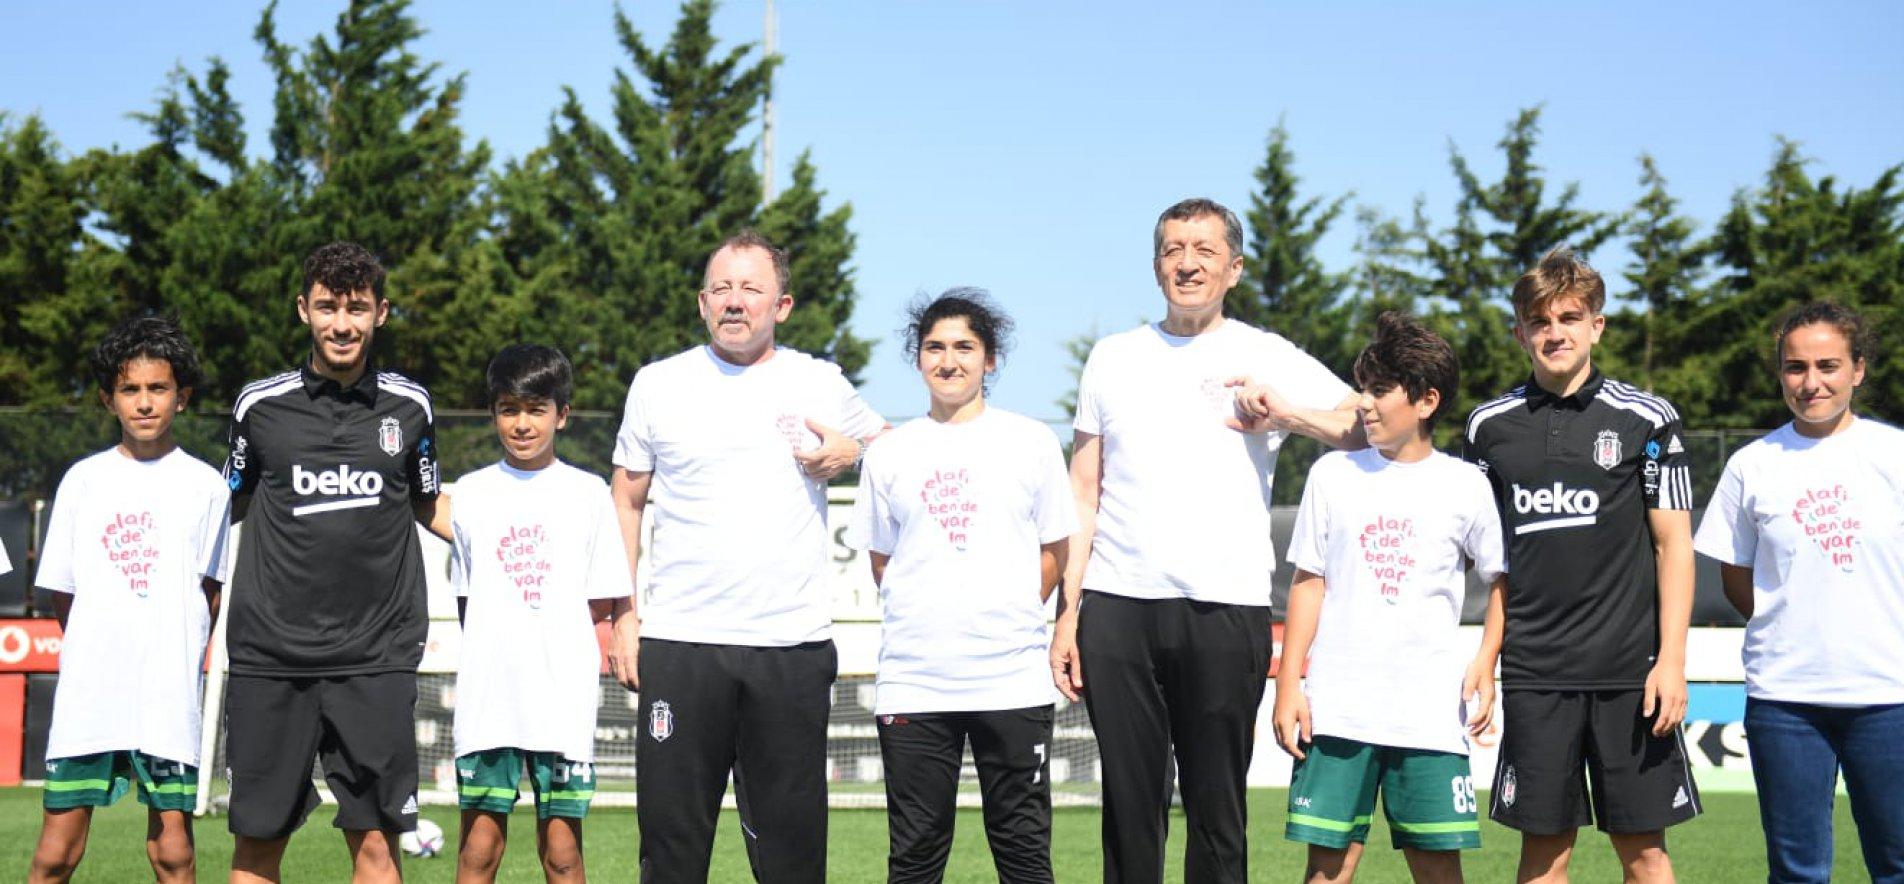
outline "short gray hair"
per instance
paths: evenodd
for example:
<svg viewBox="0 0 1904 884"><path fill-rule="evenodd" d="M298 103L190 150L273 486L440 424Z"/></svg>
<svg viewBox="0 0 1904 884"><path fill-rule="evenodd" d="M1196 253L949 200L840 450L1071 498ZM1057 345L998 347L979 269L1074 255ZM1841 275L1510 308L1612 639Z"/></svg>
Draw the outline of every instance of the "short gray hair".
<svg viewBox="0 0 1904 884"><path fill-rule="evenodd" d="M1241 222L1231 210L1221 204L1207 198L1198 197L1183 200L1166 209L1157 220L1153 236L1153 259L1162 255L1165 224L1170 221L1186 221L1204 217L1216 217L1221 219L1225 228L1225 239L1233 257L1243 255L1243 230Z"/></svg>
<svg viewBox="0 0 1904 884"><path fill-rule="evenodd" d="M707 274L715 257L722 251L733 250L758 249L767 253L770 258L781 294L787 294L790 281L790 265L787 253L774 245L756 230L750 227L743 227L723 240L717 248L710 254L704 267L703 288L707 286Z"/></svg>

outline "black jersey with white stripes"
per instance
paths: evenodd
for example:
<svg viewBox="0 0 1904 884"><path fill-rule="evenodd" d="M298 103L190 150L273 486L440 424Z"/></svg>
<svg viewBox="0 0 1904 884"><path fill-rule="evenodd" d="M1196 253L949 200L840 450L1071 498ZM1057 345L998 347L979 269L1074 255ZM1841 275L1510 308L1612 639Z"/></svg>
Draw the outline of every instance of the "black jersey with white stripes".
<svg viewBox="0 0 1904 884"><path fill-rule="evenodd" d="M430 395L420 385L396 373L371 368L347 388L317 374L307 366L247 385L235 400L225 475L233 494L251 497L242 526L231 595L228 643L231 672L244 675L327 676L415 670L421 659L427 626L424 574L412 503L437 496L439 481Z"/></svg>
<svg viewBox="0 0 1904 884"><path fill-rule="evenodd" d="M1531 380L1472 411L1466 428L1465 457L1486 472L1502 518L1509 570L1506 635L1502 656L1502 684L1506 689L1585 690L1641 688L1658 652L1657 577L1648 509L1691 510L1691 469L1678 413L1665 399L1594 372L1572 396L1556 396Z"/></svg>

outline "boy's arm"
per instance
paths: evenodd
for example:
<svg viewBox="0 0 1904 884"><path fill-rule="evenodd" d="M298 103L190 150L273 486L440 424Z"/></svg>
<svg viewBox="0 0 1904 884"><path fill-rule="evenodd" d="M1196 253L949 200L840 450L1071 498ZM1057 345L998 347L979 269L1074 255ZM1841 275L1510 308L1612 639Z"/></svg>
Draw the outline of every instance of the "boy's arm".
<svg viewBox="0 0 1904 884"><path fill-rule="evenodd" d="M1099 499L1102 487L1102 445L1100 436L1076 430L1070 472L1072 490L1076 501L1079 531L1071 537L1068 558L1061 571L1061 589L1049 657L1055 687L1073 703L1081 699L1084 685L1080 655L1077 646L1078 612L1084 574L1091 555Z"/></svg>
<svg viewBox="0 0 1904 884"><path fill-rule="evenodd" d="M1357 411L1358 394L1350 393L1329 410L1295 407L1269 385L1253 383L1247 376L1229 379L1226 385L1239 388L1236 397L1238 416L1228 421L1229 427L1243 432L1258 433L1279 430L1310 437L1339 450L1355 450L1367 447L1366 436Z"/></svg>
<svg viewBox="0 0 1904 884"><path fill-rule="evenodd" d="M1655 736L1670 733L1683 721L1688 699L1685 675L1686 644L1694 593L1694 561L1690 511L1681 509L1648 509L1647 517L1655 549L1657 575L1659 644L1655 665L1646 678L1643 715L1656 716L1652 729Z"/></svg>
<svg viewBox="0 0 1904 884"><path fill-rule="evenodd" d="M1048 601L1059 584L1067 567L1072 538L1066 538L1041 545L1040 562L1041 569L1040 580L1040 602Z"/></svg>
<svg viewBox="0 0 1904 884"><path fill-rule="evenodd" d="M446 490L428 498L413 500L412 504L416 521L431 533L447 542L453 541L451 505L451 496Z"/></svg>
<svg viewBox="0 0 1904 884"><path fill-rule="evenodd" d="M1504 612L1507 575L1503 573L1496 576L1490 584L1481 641L1475 657L1469 666L1464 681L1462 696L1464 703L1473 700L1477 708L1469 720L1469 733L1477 737L1491 729L1496 686L1494 676L1504 637Z"/></svg>
<svg viewBox="0 0 1904 884"><path fill-rule="evenodd" d="M641 524L653 476L651 471L637 472L619 467L612 476L611 493L619 526L625 547L631 584L636 578L640 551ZM639 690L638 656L640 619L636 599L638 588L625 598L613 600L613 641L608 654L611 670L621 684L632 690Z"/></svg>
<svg viewBox="0 0 1904 884"><path fill-rule="evenodd" d="M1297 567L1293 578L1284 625L1280 664L1276 678L1275 706L1272 719L1275 737L1279 745L1297 760L1306 757L1300 745L1305 739L1313 741L1310 708L1301 686L1306 661L1318 627L1320 611L1327 584L1323 576Z"/></svg>
<svg viewBox="0 0 1904 884"><path fill-rule="evenodd" d="M1719 566L1723 591L1728 601L1741 615L1749 620L1752 616L1755 608L1755 601L1753 589L1753 571L1751 567L1735 565L1721 562Z"/></svg>
<svg viewBox="0 0 1904 884"><path fill-rule="evenodd" d="M63 633L67 630L69 617L73 602L73 596L66 592L55 591L50 594L56 618Z"/></svg>
<svg viewBox="0 0 1904 884"><path fill-rule="evenodd" d="M209 615L209 621L215 630L222 600L222 585L218 580L211 577L202 577L201 582L201 588L206 598Z"/></svg>
<svg viewBox="0 0 1904 884"><path fill-rule="evenodd" d="M867 554L873 583L878 587L883 586L883 576L890 559L889 554L868 550Z"/></svg>

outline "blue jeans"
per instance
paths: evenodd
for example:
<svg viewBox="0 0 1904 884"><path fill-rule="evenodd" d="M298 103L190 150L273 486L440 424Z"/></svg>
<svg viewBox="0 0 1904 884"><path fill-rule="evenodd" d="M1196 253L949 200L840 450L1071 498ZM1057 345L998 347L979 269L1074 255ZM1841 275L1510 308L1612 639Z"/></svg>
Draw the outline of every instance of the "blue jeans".
<svg viewBox="0 0 1904 884"><path fill-rule="evenodd" d="M1831 876L1833 852L1832 814L1838 771L1842 769L1868 872L1874 884L1904 884L1904 704L1861 707L1832 707L1748 698L1744 720L1766 841L1770 882L1828 882Z"/></svg>

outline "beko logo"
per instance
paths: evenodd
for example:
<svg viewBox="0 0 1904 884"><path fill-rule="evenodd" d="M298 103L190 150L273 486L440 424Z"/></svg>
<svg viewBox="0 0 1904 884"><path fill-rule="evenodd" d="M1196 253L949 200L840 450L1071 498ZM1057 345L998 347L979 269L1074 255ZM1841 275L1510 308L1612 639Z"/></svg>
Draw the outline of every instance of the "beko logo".
<svg viewBox="0 0 1904 884"><path fill-rule="evenodd" d="M292 482L294 492L301 496L321 495L330 497L347 496L341 499L297 506L292 509L292 515L299 516L336 510L373 506L378 503L385 484L379 472L354 470L346 464L327 470L311 471L300 465L293 465Z"/></svg>
<svg viewBox="0 0 1904 884"><path fill-rule="evenodd" d="M1516 535L1558 528L1593 525L1601 502L1597 493L1589 489L1572 489L1556 481L1551 487L1530 490L1517 484L1512 485L1513 508L1521 516L1549 517L1523 523L1515 527Z"/></svg>

